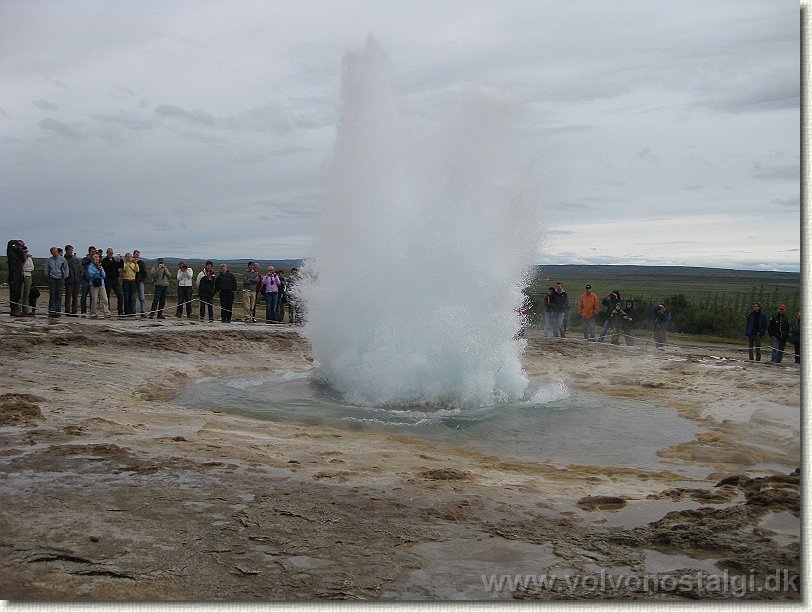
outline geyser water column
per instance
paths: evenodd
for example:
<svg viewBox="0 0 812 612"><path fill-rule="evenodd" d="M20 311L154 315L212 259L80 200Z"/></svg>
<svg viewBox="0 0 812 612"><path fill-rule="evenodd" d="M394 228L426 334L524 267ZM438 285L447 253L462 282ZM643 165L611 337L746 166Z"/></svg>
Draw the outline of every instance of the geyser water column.
<svg viewBox="0 0 812 612"><path fill-rule="evenodd" d="M333 155L324 172L324 205L313 250L298 292L305 306L304 335L311 345L316 376L341 394L347 403L388 406L409 405L480 406L523 398L528 382L519 361L526 342L515 339L528 267L536 252L539 230L533 210L534 192L521 177L526 164L517 157L517 106L509 96L484 91L468 94L445 121L404 110L387 83L384 53L372 37L363 49L348 52L344 58L342 81L343 102Z"/></svg>

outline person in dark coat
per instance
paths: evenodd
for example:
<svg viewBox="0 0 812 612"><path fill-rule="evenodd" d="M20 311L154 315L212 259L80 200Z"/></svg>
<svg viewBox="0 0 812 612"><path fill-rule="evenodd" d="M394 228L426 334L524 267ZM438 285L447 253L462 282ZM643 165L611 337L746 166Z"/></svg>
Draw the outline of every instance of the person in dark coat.
<svg viewBox="0 0 812 612"><path fill-rule="evenodd" d="M663 348L666 344L666 335L668 324L671 319L671 314L664 304L658 304L653 308L654 324L653 333L655 341L655 348Z"/></svg>
<svg viewBox="0 0 812 612"><path fill-rule="evenodd" d="M16 317L23 316L23 304L24 296L22 296L24 281L23 265L25 261L25 256L23 252L25 245L24 241L20 240L9 240L7 247L7 261L9 272L8 278L10 294L10 315Z"/></svg>
<svg viewBox="0 0 812 612"><path fill-rule="evenodd" d="M794 346L794 358L796 364L800 364L801 338L801 328L800 313L799 311L796 323L792 326L791 330L791 334L792 342Z"/></svg>
<svg viewBox="0 0 812 612"><path fill-rule="evenodd" d="M621 301L621 296L619 290L609 292L602 300L601 304L607 309L606 316L602 330L598 339L599 342L603 342L606 334L607 333L612 322L611 315L617 302Z"/></svg>
<svg viewBox="0 0 812 612"><path fill-rule="evenodd" d="M786 304L781 304L778 309L777 313L771 317L767 327L767 331L772 340L772 346L771 363L781 363L786 343L789 337L789 324L785 313L786 309Z"/></svg>
<svg viewBox="0 0 812 612"><path fill-rule="evenodd" d="M221 321L224 323L231 323L233 306L234 294L237 289L237 283L236 278L229 270L227 264L221 264L220 268L220 272L215 281L215 291L220 292L221 314Z"/></svg>
<svg viewBox="0 0 812 612"><path fill-rule="evenodd" d="M761 361L761 339L767 328L767 323L766 316L762 311L761 303L754 303L752 312L748 314L746 324L745 335L748 339L748 350L749 360L753 362L754 356L754 346L755 348L755 361Z"/></svg>
<svg viewBox="0 0 812 612"><path fill-rule="evenodd" d="M627 299L626 298L624 310L625 314L622 318L622 325L621 323L622 330L625 340L626 346L633 346L635 342L633 331L633 328L636 323L637 315L633 300Z"/></svg>
<svg viewBox="0 0 812 612"><path fill-rule="evenodd" d="M199 272L196 281L198 289L198 295L200 303L200 320L203 321L207 311L209 323L213 321L213 297L215 293L215 277L213 271L213 262L209 260L205 262L204 269Z"/></svg>

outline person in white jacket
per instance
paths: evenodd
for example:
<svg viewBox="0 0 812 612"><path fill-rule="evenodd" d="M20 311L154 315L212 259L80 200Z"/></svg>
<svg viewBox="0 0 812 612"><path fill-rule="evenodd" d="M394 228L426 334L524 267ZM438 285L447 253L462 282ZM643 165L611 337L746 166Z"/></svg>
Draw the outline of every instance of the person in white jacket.
<svg viewBox="0 0 812 612"><path fill-rule="evenodd" d="M178 302L176 310L176 317L181 318L185 307L187 318L191 319L192 307L193 277L193 270L185 262L181 260L178 265L177 277L178 291Z"/></svg>
<svg viewBox="0 0 812 612"><path fill-rule="evenodd" d="M32 281L32 273L35 267L33 259L27 248L23 248L23 254L25 258L22 266L23 278L23 285L20 300L22 307L22 311L24 315L29 316L33 315L29 300L29 296L31 291Z"/></svg>

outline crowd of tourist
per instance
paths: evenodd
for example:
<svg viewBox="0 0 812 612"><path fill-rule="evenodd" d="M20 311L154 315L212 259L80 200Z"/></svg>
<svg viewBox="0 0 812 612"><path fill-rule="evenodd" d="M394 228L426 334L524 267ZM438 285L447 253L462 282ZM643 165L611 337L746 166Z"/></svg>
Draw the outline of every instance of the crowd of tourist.
<svg viewBox="0 0 812 612"><path fill-rule="evenodd" d="M52 246L44 270L49 292L48 317L69 316L112 317L111 296L116 295L116 316L165 319L166 300L174 278L177 291L175 317L214 321L215 297L219 296L221 323L231 323L235 312L235 294L241 292L242 320L247 323L257 323L256 309L261 297L265 304L265 324L283 323L286 310L289 324L302 325L302 308L293 290L298 280L298 269L293 267L287 279L282 271L269 265L264 275L257 263L250 261L238 279L225 263L219 266L219 272L215 274L213 261L208 261L197 275L182 259L174 272L169 269L162 258L158 258L154 266L148 267L138 248L123 255L108 247L105 252L93 246L88 247L86 255L80 257L70 244L63 248ZM582 321L584 340L602 342L608 334L612 344L635 345L634 329L640 318L632 299L622 300L620 290L611 290L600 300L588 283L577 302L577 312ZM771 363L781 363L787 342L791 340L794 347L795 362L800 364L800 313L792 326L786 315L786 305L782 304L768 322L760 303L754 303L745 325L749 360L761 361L761 338L767 334L771 340ZM23 240L10 240L7 247L11 316L31 316L35 314L40 291L32 284L33 260ZM570 303L562 281L548 288L545 300L543 336L566 338ZM652 309L653 326L651 332L656 348L664 348L671 314L665 304L656 304ZM145 288L148 282L154 291L151 306L147 310ZM603 310L604 320L600 333L596 339L598 317ZM193 315L195 298L199 303L199 315Z"/></svg>
<svg viewBox="0 0 812 612"><path fill-rule="evenodd" d="M620 290L612 290L601 299L593 292L590 284L586 284L585 289L578 299L577 310L583 325L584 340L602 342L608 334L612 344L620 344L622 338L629 347L635 344L634 328L639 321L640 315L635 308L634 301L629 298L622 300ZM774 315L768 321L759 303L753 303L753 311L748 316L745 327L745 335L748 339L748 356L750 361L761 361L761 338L767 334L771 341L771 363L781 363L788 340L793 344L795 363L800 363L801 334L800 329L800 312L792 326L786 315L786 304L781 304ZM570 304L562 282L556 282L554 286L549 286L545 298L545 306L543 336L566 338ZM664 348L667 342L667 330L672 316L665 304L655 304L650 312L653 323L651 332L656 348ZM597 321L602 311L604 316L603 327L596 339Z"/></svg>
<svg viewBox="0 0 812 612"><path fill-rule="evenodd" d="M235 312L234 295L241 289L243 322L257 323L256 309L261 295L265 303L264 323L275 324L284 322L285 310L290 324L302 325L301 309L293 291L298 278L298 268L292 268L289 277L269 266L264 276L255 262L249 262L240 283L226 264L219 265L219 273L215 274L213 261L207 261L203 269L195 277L193 269L182 260L177 263L177 270L170 270L162 257L157 259L154 266L148 266L137 249L122 255L109 247L105 251L89 246L86 255L80 257L70 244L63 248L52 246L44 268L49 294L47 313L50 318L65 316L113 317L112 296L116 296L116 316L164 319L167 298L173 282L177 289L176 318L192 318L195 288L199 305L199 320L213 322L215 297L219 297L221 323L230 323ZM12 316L34 316L40 292L31 282L34 262L23 240L11 240L8 244L9 285ZM152 305L147 309L145 285L152 285Z"/></svg>

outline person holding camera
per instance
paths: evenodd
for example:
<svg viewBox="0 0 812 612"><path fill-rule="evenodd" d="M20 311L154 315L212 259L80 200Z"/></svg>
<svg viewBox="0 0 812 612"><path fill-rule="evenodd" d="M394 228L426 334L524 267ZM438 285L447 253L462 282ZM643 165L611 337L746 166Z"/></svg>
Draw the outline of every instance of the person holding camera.
<svg viewBox="0 0 812 612"><path fill-rule="evenodd" d="M170 282L170 275L169 271L166 267L162 258L158 258L156 265L151 271L150 276L154 286L154 295L149 314L151 320L157 312L157 319L165 319L163 312L165 306L168 289Z"/></svg>
<svg viewBox="0 0 812 612"><path fill-rule="evenodd" d="M122 285L120 277L124 262L120 254L114 256L112 248L108 247L106 250L106 256L102 260L102 265L105 271L106 276L105 281L105 291L109 305L111 293L115 293L117 300L117 314L120 316L124 314L124 303Z"/></svg>
<svg viewBox="0 0 812 612"><path fill-rule="evenodd" d="M181 260L178 265L178 270L176 275L178 286L178 301L176 309L176 317L181 318L183 313L184 305L186 310L187 318L191 319L192 313L193 270L185 262Z"/></svg>
<svg viewBox="0 0 812 612"><path fill-rule="evenodd" d="M209 260L205 262L204 269L197 274L196 282L200 304L200 321L204 321L206 312L208 312L208 318L209 322L213 322L213 299L215 292L215 278L213 270L213 262Z"/></svg>
<svg viewBox="0 0 812 612"><path fill-rule="evenodd" d="M98 318L98 307L101 306L105 318L110 318L109 303L105 287L106 273L98 253L93 253L89 264L87 268L87 274L89 287L90 303L90 315L94 318Z"/></svg>

